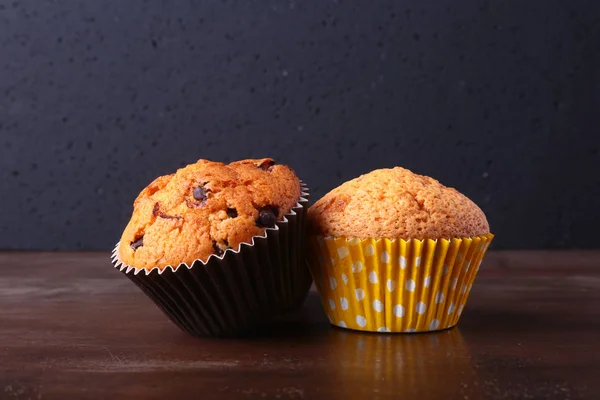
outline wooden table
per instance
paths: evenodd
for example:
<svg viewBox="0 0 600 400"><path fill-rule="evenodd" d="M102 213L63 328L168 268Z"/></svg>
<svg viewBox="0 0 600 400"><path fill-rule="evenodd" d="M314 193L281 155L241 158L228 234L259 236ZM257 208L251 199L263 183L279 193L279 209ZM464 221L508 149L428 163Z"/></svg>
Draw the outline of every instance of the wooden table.
<svg viewBox="0 0 600 400"><path fill-rule="evenodd" d="M106 253L0 253L0 399L76 399L80 398L169 399L191 398L204 399L254 398L299 399L366 399L389 398L418 399L600 399L600 252L496 252L487 256L458 329L430 334L367 334L330 328L322 311L316 293L312 292L299 315L284 319L265 336L242 340L210 340L194 338L178 330L130 281L112 268Z"/></svg>

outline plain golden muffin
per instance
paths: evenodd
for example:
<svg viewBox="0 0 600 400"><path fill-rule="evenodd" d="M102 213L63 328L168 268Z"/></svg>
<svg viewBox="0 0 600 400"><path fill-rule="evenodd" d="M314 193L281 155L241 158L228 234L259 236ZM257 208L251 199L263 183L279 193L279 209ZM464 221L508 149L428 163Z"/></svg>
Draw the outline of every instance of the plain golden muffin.
<svg viewBox="0 0 600 400"><path fill-rule="evenodd" d="M489 225L483 212L476 204L455 189L446 187L433 178L419 175L400 167L389 169L379 169L344 183L331 191L318 201L309 209L308 216L312 230L325 236L361 238L433 239L470 237L490 233Z"/></svg>
<svg viewBox="0 0 600 400"><path fill-rule="evenodd" d="M143 190L135 200L133 215L122 235L118 251L121 261L133 267L151 269L157 266L160 270L169 265L175 267L182 263L190 264L197 259L205 261L213 254L222 255L227 248L237 250L241 243L250 243L254 236L261 236L296 205L300 197L300 182L292 169L284 165L277 165L271 158L256 160L244 160L227 164L203 160L180 169L174 174L158 177Z"/></svg>

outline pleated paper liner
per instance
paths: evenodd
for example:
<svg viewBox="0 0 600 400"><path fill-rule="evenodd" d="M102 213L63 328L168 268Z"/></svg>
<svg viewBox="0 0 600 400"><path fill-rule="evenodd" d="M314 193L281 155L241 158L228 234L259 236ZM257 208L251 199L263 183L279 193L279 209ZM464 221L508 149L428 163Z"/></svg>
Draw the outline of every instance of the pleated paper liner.
<svg viewBox="0 0 600 400"><path fill-rule="evenodd" d="M341 327L364 331L383 332L420 332L442 330L456 325L462 313L481 262L493 238L492 234L473 237L432 240L368 239L327 238L320 236L310 236L308 246L308 263L325 310L332 324Z"/></svg>
<svg viewBox="0 0 600 400"><path fill-rule="evenodd" d="M402 335L358 334L345 330L333 330L328 338L327 358L337 360L339 366L330 379L340 382L353 382L353 385L339 385L336 392L339 396L348 395L352 398L357 396L357 389L364 388L365 393L377 393L379 397L418 399L417 394L428 393L426 397L438 399L451 398L464 390L463 382L476 379L476 372L468 346L459 329L454 329L427 335ZM469 388L469 396L477 392L477 388Z"/></svg>
<svg viewBox="0 0 600 400"><path fill-rule="evenodd" d="M168 266L161 271L157 268L149 270L124 264L118 257L118 243L112 254L113 265L131 280L181 329L195 336L230 337L249 334L269 323L275 317L302 304L313 281L305 264L306 228L305 218L309 194L308 188L303 183L301 197L295 207L273 228L266 229L264 236L253 237L251 243L243 243L237 251L228 248L222 256L211 255L207 261L196 260L190 265L183 263L175 267Z"/></svg>

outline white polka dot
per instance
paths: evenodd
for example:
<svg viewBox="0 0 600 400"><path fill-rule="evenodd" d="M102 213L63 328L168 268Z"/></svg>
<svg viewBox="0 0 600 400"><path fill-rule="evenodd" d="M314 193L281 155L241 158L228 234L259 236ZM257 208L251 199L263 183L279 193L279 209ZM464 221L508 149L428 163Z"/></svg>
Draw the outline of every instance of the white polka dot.
<svg viewBox="0 0 600 400"><path fill-rule="evenodd" d="M365 293L363 289L359 288L358 287L355 291L355 293L357 301L361 301L362 300L365 298Z"/></svg>
<svg viewBox="0 0 600 400"><path fill-rule="evenodd" d="M380 260L384 263L388 263L389 261L389 253L388 255L387 251L382 251L380 255Z"/></svg>
<svg viewBox="0 0 600 400"><path fill-rule="evenodd" d="M335 261L333 257L330 257L330 261L331 265L335 265Z"/></svg>
<svg viewBox="0 0 600 400"><path fill-rule="evenodd" d="M421 315L425 313L427 308L426 304L422 302L418 302L416 306L416 312Z"/></svg>
<svg viewBox="0 0 600 400"><path fill-rule="evenodd" d="M395 289L396 285L395 281L390 279L391 280L387 280L387 288L389 292L393 292Z"/></svg>
<svg viewBox="0 0 600 400"><path fill-rule="evenodd" d="M357 245L359 243L359 239L357 238L353 238L351 239L347 240L348 244L353 245Z"/></svg>
<svg viewBox="0 0 600 400"><path fill-rule="evenodd" d="M416 284L414 280L410 279L406 282L405 287L405 289L410 292L412 292L415 290L416 286Z"/></svg>
<svg viewBox="0 0 600 400"><path fill-rule="evenodd" d="M467 289L467 285L465 284L463 284L460 292L462 294L466 293Z"/></svg>
<svg viewBox="0 0 600 400"><path fill-rule="evenodd" d="M439 321L437 319L433 319L430 324L429 327L430 330L436 330L439 326Z"/></svg>
<svg viewBox="0 0 600 400"><path fill-rule="evenodd" d="M400 318L404 316L405 311L403 306L398 304L393 307L393 313L396 317Z"/></svg>
<svg viewBox="0 0 600 400"><path fill-rule="evenodd" d="M464 308L464 305L460 305L458 311L458 312L459 317L462 313Z"/></svg>
<svg viewBox="0 0 600 400"><path fill-rule="evenodd" d="M416 332L416 329L415 328L409 328L404 331L408 333L412 333Z"/></svg>
<svg viewBox="0 0 600 400"><path fill-rule="evenodd" d="M442 303L444 299L444 294L442 292L438 292L435 297L435 303L438 304Z"/></svg>
<svg viewBox="0 0 600 400"><path fill-rule="evenodd" d="M361 327L365 327L367 323L367 321L365 317L358 315L356 318L356 323Z"/></svg>
<svg viewBox="0 0 600 400"><path fill-rule="evenodd" d="M348 283L348 277L344 274L342 274L342 279L345 285L349 284Z"/></svg>
<svg viewBox="0 0 600 400"><path fill-rule="evenodd" d="M389 328L385 327L379 327L377 330L377 332L391 332Z"/></svg>
<svg viewBox="0 0 600 400"><path fill-rule="evenodd" d="M458 278L454 278L450 281L451 289L454 290L455 290L458 282Z"/></svg>
<svg viewBox="0 0 600 400"><path fill-rule="evenodd" d="M342 297L341 299L340 297L340 306L342 310L347 310L349 306L348 301L346 298Z"/></svg>
<svg viewBox="0 0 600 400"><path fill-rule="evenodd" d="M334 310L336 308L334 300L330 299L329 300L329 305L331 310Z"/></svg>
<svg viewBox="0 0 600 400"><path fill-rule="evenodd" d="M374 283L372 284L378 283L378 279L377 274L375 271L371 271L368 276L369 282Z"/></svg>
<svg viewBox="0 0 600 400"><path fill-rule="evenodd" d="M421 257L419 256L420 257L416 257L415 260L415 265L416 267L420 267L421 263Z"/></svg>
<svg viewBox="0 0 600 400"><path fill-rule="evenodd" d="M337 287L337 282L335 278L334 277L330 277L329 280L331 289L333 290L334 289Z"/></svg>
<svg viewBox="0 0 600 400"><path fill-rule="evenodd" d="M374 310L378 312L381 312L383 309L383 303L379 300L374 300L372 304Z"/></svg>
<svg viewBox="0 0 600 400"><path fill-rule="evenodd" d="M374 254L374 249L373 245L367 245L365 248L364 252L365 256L373 256Z"/></svg>
<svg viewBox="0 0 600 400"><path fill-rule="evenodd" d="M431 276L427 276L424 280L424 285L427 289L430 285L431 279Z"/></svg>
<svg viewBox="0 0 600 400"><path fill-rule="evenodd" d="M355 273L360 272L362 269L363 265L361 261L358 261L353 264L352 265L352 272Z"/></svg>
<svg viewBox="0 0 600 400"><path fill-rule="evenodd" d="M447 275L449 271L449 269L448 265L444 265L443 268L442 275Z"/></svg>
<svg viewBox="0 0 600 400"><path fill-rule="evenodd" d="M452 314L454 311L455 306L453 302L451 302L449 307L448 310L448 314Z"/></svg>
<svg viewBox="0 0 600 400"><path fill-rule="evenodd" d="M341 260L349 255L349 249L346 247L341 247L337 249L338 255Z"/></svg>
<svg viewBox="0 0 600 400"><path fill-rule="evenodd" d="M407 265L407 260L404 256L400 256L399 259L400 268L405 269Z"/></svg>
<svg viewBox="0 0 600 400"><path fill-rule="evenodd" d="M346 328L347 326L345 322L344 321L340 321L338 324L339 328L340 327Z"/></svg>

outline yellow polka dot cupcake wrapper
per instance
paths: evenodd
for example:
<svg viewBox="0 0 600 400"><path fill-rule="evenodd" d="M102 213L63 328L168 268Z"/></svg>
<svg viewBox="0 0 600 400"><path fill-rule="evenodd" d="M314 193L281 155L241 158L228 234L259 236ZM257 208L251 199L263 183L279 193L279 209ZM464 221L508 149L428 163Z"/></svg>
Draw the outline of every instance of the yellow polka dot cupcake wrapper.
<svg viewBox="0 0 600 400"><path fill-rule="evenodd" d="M441 330L455 326L461 316L480 265L494 235L489 234L475 237L432 240L372 239L355 239L309 236L308 263L321 298L323 306L332 324L340 327L370 332L420 332Z"/></svg>

